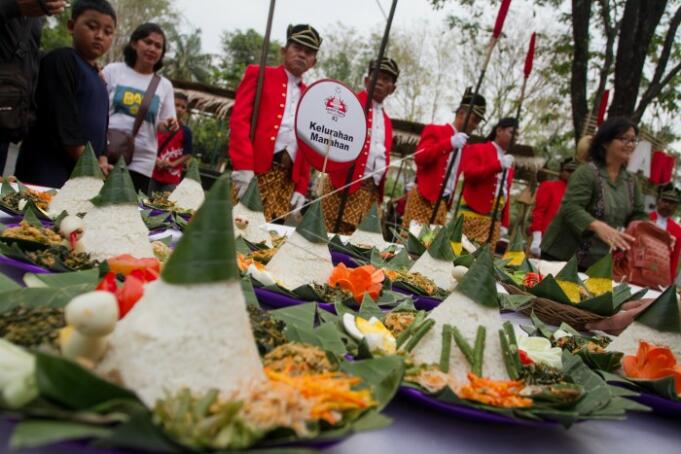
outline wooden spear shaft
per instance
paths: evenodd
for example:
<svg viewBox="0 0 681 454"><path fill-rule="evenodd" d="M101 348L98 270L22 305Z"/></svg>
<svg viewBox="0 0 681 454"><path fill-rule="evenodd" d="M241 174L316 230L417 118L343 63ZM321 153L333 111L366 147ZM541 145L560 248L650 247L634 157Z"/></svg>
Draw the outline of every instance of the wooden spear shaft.
<svg viewBox="0 0 681 454"><path fill-rule="evenodd" d="M499 214L500 205L501 199L508 174L508 169L504 168L498 189L492 214L490 228L486 242L487 244L491 243L494 233L497 215ZM516 113L516 119L519 125L522 106L524 100L527 81L527 77L525 77L522 84L518 107ZM510 153L515 143L517 132L517 128L514 128L512 134L511 140L509 144L507 152ZM505 203L510 203L510 192L508 195L509 200Z"/></svg>
<svg viewBox="0 0 681 454"><path fill-rule="evenodd" d="M364 108L365 117L366 117L373 102L373 95L380 69L380 63L383 58L388 41L391 27L396 7L397 0L393 0L391 6L382 40L380 45L378 57L373 71L368 89L367 98ZM342 193L338 211L334 226L334 233L339 231L345 209L349 195L349 191L352 181L355 169L355 163L353 162L348 171L344 188Z"/></svg>
<svg viewBox="0 0 681 454"><path fill-rule="evenodd" d="M260 107L265 74L265 67L267 63L267 57L269 52L270 38L275 4L276 0L270 0L270 3L266 28L261 51L260 65L258 72L255 98L251 120L250 137L252 143L255 139L256 129Z"/></svg>
<svg viewBox="0 0 681 454"><path fill-rule="evenodd" d="M492 53L498 39L493 38L490 43L485 58L472 98L467 110L463 125L463 131L456 131L459 132L466 132L472 114L474 102L478 95L487 70L488 65L491 59ZM439 194L430 217L429 223L433 224L437 215L440 205L444 196L445 191L460 149L458 148L454 150L450 160L442 182Z"/></svg>

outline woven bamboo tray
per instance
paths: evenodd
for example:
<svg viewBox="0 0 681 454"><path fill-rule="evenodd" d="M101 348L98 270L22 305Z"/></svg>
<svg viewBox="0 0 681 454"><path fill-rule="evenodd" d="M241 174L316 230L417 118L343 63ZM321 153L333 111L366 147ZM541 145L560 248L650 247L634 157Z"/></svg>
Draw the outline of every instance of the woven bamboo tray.
<svg viewBox="0 0 681 454"><path fill-rule="evenodd" d="M586 324L593 323L603 320L608 317L603 316L581 309L576 306L569 305L538 297L534 297L529 307L520 312L529 316L533 310L538 318L544 322L558 327L563 321L573 328L580 331L587 331ZM505 289L511 294L534 296L512 285L502 284Z"/></svg>

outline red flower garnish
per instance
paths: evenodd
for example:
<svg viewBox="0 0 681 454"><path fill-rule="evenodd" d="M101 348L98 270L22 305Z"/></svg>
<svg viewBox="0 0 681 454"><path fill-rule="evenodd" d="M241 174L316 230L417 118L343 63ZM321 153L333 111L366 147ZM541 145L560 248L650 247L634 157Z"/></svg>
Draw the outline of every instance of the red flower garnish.
<svg viewBox="0 0 681 454"><path fill-rule="evenodd" d="M142 297L144 293L144 282L132 274L127 276L122 287L118 288L115 293L118 302L119 310L119 318L123 318L134 306Z"/></svg>
<svg viewBox="0 0 681 454"><path fill-rule="evenodd" d="M104 277L97 286L95 290L107 291L115 294L117 288L116 277L115 273L109 272Z"/></svg>
<svg viewBox="0 0 681 454"><path fill-rule="evenodd" d="M532 288L538 284L542 281L543 277L540 273L529 272L524 276L523 281L523 283L524 287L528 288Z"/></svg>

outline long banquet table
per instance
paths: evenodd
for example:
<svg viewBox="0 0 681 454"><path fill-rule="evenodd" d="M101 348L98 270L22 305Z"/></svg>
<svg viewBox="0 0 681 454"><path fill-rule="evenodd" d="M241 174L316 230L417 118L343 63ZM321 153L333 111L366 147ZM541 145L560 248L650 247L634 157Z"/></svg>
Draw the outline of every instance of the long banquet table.
<svg viewBox="0 0 681 454"><path fill-rule="evenodd" d="M393 419L393 425L383 430L356 434L343 442L324 451L329 454L390 454L405 453L434 454L447 453L486 454L499 452L525 454L541 453L620 454L681 454L681 419L670 419L651 414L631 413L625 421L591 421L577 424L567 431L559 426L528 426L479 423L435 412L397 396L384 412ZM100 450L78 443L71 443L27 450L10 451L8 444L11 426L8 421L0 419L0 453L27 454L110 454L127 452L119 450ZM290 228L278 226L281 234L289 233ZM179 232L172 232L175 241L180 237ZM520 315L514 322L522 321Z"/></svg>

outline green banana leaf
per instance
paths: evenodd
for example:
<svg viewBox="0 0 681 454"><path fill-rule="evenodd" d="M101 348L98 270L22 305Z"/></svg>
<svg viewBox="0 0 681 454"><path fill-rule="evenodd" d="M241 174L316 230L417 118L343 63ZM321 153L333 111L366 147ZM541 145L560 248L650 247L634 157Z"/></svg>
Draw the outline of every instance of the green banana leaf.
<svg viewBox="0 0 681 454"><path fill-rule="evenodd" d="M318 199L310 205L302 218L300 223L296 228L296 232L312 243L328 243L328 238L327 231L325 226L324 217L321 207L321 203Z"/></svg>
<svg viewBox="0 0 681 454"><path fill-rule="evenodd" d="M225 175L217 180L207 195L205 201L193 218L166 264L162 273L162 279L166 282L173 284L189 284L208 283L241 279L236 261L235 245L232 216L231 189L228 177Z"/></svg>
<svg viewBox="0 0 681 454"><path fill-rule="evenodd" d="M581 282L578 275L578 268L577 259L574 255L555 277L556 280L563 281L571 282L579 284Z"/></svg>
<svg viewBox="0 0 681 454"><path fill-rule="evenodd" d="M478 257L472 265L459 283L455 291L465 295L474 301L486 307L498 309L499 307L496 285L495 272L492 255L488 245L482 247Z"/></svg>
<svg viewBox="0 0 681 454"><path fill-rule="evenodd" d="M78 159L70 176L70 179L81 177L92 177L100 179L104 179L104 176L98 164L97 158L90 142L88 142L84 151Z"/></svg>
<svg viewBox="0 0 681 454"><path fill-rule="evenodd" d="M138 204L138 198L133 183L122 157L116 164L109 174L105 181L103 186L98 195L94 197L91 201L96 207L100 207L108 205L131 204Z"/></svg>
<svg viewBox="0 0 681 454"><path fill-rule="evenodd" d="M636 321L661 332L681 333L681 320L677 298L676 285L671 285L650 305L643 311L637 315Z"/></svg>

